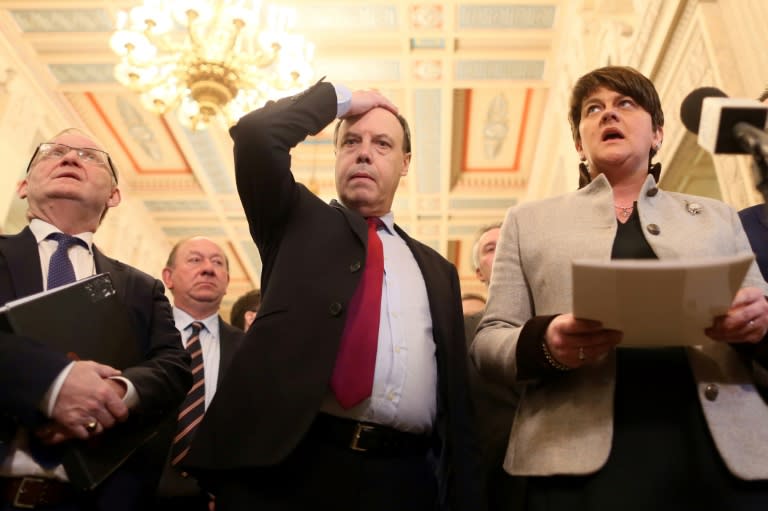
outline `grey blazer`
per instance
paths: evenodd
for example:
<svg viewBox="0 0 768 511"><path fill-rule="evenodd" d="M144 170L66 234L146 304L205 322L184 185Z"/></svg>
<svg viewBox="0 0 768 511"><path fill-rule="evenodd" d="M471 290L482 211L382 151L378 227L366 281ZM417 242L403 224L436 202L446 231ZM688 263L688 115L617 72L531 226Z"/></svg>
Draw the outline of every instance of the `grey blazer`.
<svg viewBox="0 0 768 511"><path fill-rule="evenodd" d="M569 313L572 309L571 260L579 258L609 258L617 229L610 184L602 174L581 190L554 198L524 204L509 211L501 232L487 306L471 351L479 371L492 379L511 384L517 382L516 345L523 325L532 317ZM509 437L504 469L512 475L592 474L607 462L612 442L615 370L615 353L596 364L544 380L527 381ZM742 480L768 479L768 407L757 391L756 384L768 386L766 368L740 356L731 346L714 342L702 347L688 348L689 360L698 386L701 405L714 442L731 472ZM647 241L660 259L696 258L750 252L750 247L736 211L720 201L659 190L649 175L638 198L637 208ZM768 288L754 263L743 285ZM697 203L701 212L692 214L690 204ZM714 397L712 384L719 390Z"/></svg>

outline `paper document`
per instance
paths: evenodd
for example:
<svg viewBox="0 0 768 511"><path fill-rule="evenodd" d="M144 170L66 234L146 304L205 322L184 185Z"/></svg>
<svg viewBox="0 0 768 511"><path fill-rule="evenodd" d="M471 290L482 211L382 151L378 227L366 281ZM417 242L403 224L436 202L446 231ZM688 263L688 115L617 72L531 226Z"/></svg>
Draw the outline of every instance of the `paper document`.
<svg viewBox="0 0 768 511"><path fill-rule="evenodd" d="M608 261L578 260L573 262L573 313L575 317L601 321L606 328L621 330L624 334L622 346L666 346L703 344L712 341L704 333L704 329L712 325L713 318L727 311L747 272L754 256L750 253L741 255L689 260L662 261L658 260L612 260Z"/></svg>

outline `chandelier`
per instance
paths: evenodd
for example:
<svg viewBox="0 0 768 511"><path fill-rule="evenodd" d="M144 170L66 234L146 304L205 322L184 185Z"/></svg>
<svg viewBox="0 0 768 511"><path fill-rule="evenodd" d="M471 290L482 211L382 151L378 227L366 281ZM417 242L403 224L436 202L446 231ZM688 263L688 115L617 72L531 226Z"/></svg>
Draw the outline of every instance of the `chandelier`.
<svg viewBox="0 0 768 511"><path fill-rule="evenodd" d="M110 45L122 60L115 66L115 76L118 81L138 93L144 108L161 115L177 108L180 122L191 129L205 128L215 117L221 116L231 125L244 114L263 105L266 101L294 94L306 88L312 79L311 61L315 47L300 35L289 32L295 22L295 10L271 5L262 6L260 0L144 0L144 4L118 14L117 31L111 36Z"/></svg>

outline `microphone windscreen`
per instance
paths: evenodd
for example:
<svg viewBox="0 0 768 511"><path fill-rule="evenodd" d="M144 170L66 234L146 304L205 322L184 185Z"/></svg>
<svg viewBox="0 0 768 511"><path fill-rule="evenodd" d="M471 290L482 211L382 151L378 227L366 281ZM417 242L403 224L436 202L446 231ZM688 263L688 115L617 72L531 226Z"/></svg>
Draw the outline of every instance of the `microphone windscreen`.
<svg viewBox="0 0 768 511"><path fill-rule="evenodd" d="M702 104L704 99L708 97L728 97L723 91L714 87L700 87L688 94L681 104L680 113L681 119L686 129L698 135L702 111Z"/></svg>
<svg viewBox="0 0 768 511"><path fill-rule="evenodd" d="M759 96L758 101L763 102L768 99L768 86L766 86L766 87L762 94Z"/></svg>

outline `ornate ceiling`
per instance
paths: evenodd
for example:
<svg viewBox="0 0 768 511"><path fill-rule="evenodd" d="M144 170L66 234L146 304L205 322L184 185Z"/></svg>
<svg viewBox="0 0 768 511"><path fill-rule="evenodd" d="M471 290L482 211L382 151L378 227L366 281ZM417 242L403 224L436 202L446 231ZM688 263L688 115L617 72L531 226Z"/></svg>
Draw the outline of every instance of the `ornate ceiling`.
<svg viewBox="0 0 768 511"><path fill-rule="evenodd" d="M465 291L481 291L472 269L470 251L478 226L501 220L507 209L525 196L538 152L546 151L548 135L542 127L553 77L561 69L563 48L569 44L564 26L576 12L608 11L614 16L631 7L631 0L604 1L530 0L520 2L449 1L428 3L409 1L335 1L293 0L297 13L296 29L316 44L315 75L356 88L378 88L397 103L412 125L414 148L410 175L402 182L394 207L396 221L414 237L434 247L457 265ZM114 81L113 67L117 60L107 45L118 13L139 3L127 0L0 0L0 24L21 58L49 85L52 94L60 94L79 119L106 144L121 171L122 193L140 204L170 243L189 235L207 235L226 247L232 266L232 282L226 304L248 288L259 285L260 261L250 237L235 188L230 139L222 123L196 133L181 126L174 116L157 117L144 111L133 94ZM332 146L328 129L303 143L292 155L296 178L327 200L334 197Z"/></svg>

